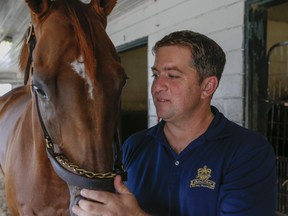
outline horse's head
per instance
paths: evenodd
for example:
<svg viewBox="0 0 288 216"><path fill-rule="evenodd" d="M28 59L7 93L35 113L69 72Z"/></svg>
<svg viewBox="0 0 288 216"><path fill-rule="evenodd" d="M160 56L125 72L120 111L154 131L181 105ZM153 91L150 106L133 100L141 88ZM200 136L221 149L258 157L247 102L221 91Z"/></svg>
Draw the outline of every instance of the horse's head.
<svg viewBox="0 0 288 216"><path fill-rule="evenodd" d="M116 4L116 0L92 0L87 5L78 0L26 0L31 12L31 19L34 30L30 28L32 36L28 36L28 43L22 47L20 66L23 70L28 63L30 74L26 81L31 84L34 93L33 101L39 108L40 115L51 139L60 148L55 152L63 154L69 159L69 163L76 164L87 171L94 173L110 173L113 169L113 145L117 124L121 91L126 79L125 72L121 66L114 46L105 32L106 18ZM29 61L28 45L34 40L30 45L31 57ZM31 67L29 62L31 59Z"/></svg>

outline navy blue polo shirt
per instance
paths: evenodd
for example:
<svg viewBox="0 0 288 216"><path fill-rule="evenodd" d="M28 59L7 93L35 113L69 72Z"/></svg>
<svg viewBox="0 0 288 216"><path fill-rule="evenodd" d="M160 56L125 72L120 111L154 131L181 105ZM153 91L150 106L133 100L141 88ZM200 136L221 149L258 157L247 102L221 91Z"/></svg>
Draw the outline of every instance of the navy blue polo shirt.
<svg viewBox="0 0 288 216"><path fill-rule="evenodd" d="M140 207L148 213L155 215L168 216L211 216L215 215L222 216L226 215L235 216L270 216L274 215L276 195L276 176L274 152L271 145L260 134L244 128L230 121L214 107L210 107L215 116L207 131L187 146L180 154L176 154L169 145L163 131L164 121L149 129L137 133L128 138L123 145L123 163L128 173L128 180L126 184L136 197Z"/></svg>

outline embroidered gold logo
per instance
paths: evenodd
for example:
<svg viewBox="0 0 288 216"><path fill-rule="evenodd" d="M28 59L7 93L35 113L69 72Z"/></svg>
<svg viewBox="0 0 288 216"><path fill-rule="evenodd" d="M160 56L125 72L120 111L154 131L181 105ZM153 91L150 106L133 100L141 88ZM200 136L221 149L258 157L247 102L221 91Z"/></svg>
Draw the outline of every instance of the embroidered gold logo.
<svg viewBox="0 0 288 216"><path fill-rule="evenodd" d="M190 188L195 187L203 187L211 189L214 189L216 183L214 181L210 180L211 176L212 170L205 165L203 168L199 168L197 174L196 179L191 180L190 183Z"/></svg>

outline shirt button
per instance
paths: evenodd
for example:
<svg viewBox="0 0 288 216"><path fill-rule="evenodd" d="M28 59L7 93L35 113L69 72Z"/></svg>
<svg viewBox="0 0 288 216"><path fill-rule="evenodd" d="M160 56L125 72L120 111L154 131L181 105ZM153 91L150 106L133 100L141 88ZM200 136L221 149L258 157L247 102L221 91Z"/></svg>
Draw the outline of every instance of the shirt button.
<svg viewBox="0 0 288 216"><path fill-rule="evenodd" d="M174 166L178 166L180 164L178 160L177 161L176 160L174 164L176 165Z"/></svg>

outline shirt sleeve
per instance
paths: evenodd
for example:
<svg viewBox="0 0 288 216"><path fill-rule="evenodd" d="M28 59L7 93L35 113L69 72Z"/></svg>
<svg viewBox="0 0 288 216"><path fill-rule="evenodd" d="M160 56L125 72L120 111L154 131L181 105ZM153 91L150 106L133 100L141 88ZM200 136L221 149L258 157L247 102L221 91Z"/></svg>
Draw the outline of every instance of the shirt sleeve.
<svg viewBox="0 0 288 216"><path fill-rule="evenodd" d="M219 199L219 208L218 216L271 216L275 215L276 197L276 164L275 155L271 144L267 142L265 138L253 135L253 137L242 139L242 141L249 143L246 148L238 151L233 158L233 160L229 166L223 177L223 181L220 188Z"/></svg>

